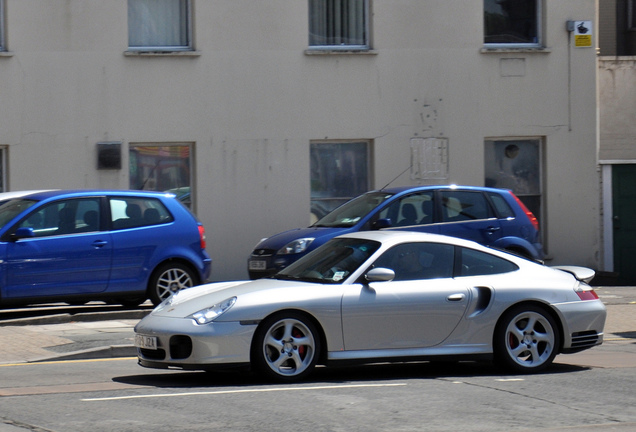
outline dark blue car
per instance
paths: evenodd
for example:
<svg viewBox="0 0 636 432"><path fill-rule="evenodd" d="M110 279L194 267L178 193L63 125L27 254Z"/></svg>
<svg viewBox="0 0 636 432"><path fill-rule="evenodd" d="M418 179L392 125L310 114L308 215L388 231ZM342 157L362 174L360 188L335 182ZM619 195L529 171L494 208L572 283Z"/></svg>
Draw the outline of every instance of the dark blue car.
<svg viewBox="0 0 636 432"><path fill-rule="evenodd" d="M148 298L157 305L173 292L205 282L210 276L211 260L205 249L205 229L193 214L171 194L139 191L68 190L64 191L38 191L0 194L0 306L34 304L57 301L79 304L92 300L100 300L128 305L141 304Z"/></svg>
<svg viewBox="0 0 636 432"><path fill-rule="evenodd" d="M256 279L274 274L333 237L350 232L379 229L399 229L442 234L472 240L485 245L509 251L536 260L543 260L543 249L540 237L538 220L510 190L492 188L450 185L452 186L434 186L390 188L368 192L347 202L326 215L310 227L286 231L263 240L256 246L248 260L249 278Z"/></svg>

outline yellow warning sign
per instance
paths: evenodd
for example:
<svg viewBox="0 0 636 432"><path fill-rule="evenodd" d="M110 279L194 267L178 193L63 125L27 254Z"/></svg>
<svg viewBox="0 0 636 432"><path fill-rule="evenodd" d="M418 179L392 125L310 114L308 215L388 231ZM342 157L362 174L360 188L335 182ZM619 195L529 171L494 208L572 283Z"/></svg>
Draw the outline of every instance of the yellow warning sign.
<svg viewBox="0 0 636 432"><path fill-rule="evenodd" d="M575 47L580 48L588 47L592 47L592 21L576 21L574 27L574 31Z"/></svg>

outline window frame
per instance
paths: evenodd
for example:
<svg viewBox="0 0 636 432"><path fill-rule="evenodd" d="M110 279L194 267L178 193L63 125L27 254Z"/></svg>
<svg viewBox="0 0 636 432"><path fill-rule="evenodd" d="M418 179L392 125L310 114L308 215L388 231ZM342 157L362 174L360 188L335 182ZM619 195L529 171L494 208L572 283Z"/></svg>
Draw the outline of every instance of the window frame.
<svg viewBox="0 0 636 432"><path fill-rule="evenodd" d="M364 44L341 44L337 45L333 44L312 44L311 38L312 20L312 8L311 1L331 1L329 0L308 0L308 51L360 51L362 52L371 50L370 31L370 19L371 15L370 10L370 0L361 0L364 2L362 18L364 22L363 26L364 38ZM348 1L346 0L337 0L340 1Z"/></svg>
<svg viewBox="0 0 636 432"><path fill-rule="evenodd" d="M5 0L0 0L0 52L5 52L7 51L5 35L6 33L5 10Z"/></svg>
<svg viewBox="0 0 636 432"><path fill-rule="evenodd" d="M130 52L161 52L165 53L176 52L187 52L194 51L193 32L193 15L192 0L174 0L172 1L184 2L186 9L185 18L185 22L179 25L186 25L185 33L187 40L186 45L131 45L130 20L130 16L128 16L128 46L127 50ZM128 13L130 14L130 0L128 0Z"/></svg>
<svg viewBox="0 0 636 432"><path fill-rule="evenodd" d="M636 0L627 0L627 30L631 32L632 32L636 31Z"/></svg>
<svg viewBox="0 0 636 432"><path fill-rule="evenodd" d="M7 166L8 146L0 146L0 192L7 192Z"/></svg>
<svg viewBox="0 0 636 432"><path fill-rule="evenodd" d="M544 177L545 163L545 137L538 137L531 136L527 137L488 137L484 139L484 179L486 187L491 187L512 190L515 195L529 208L539 221L540 226L544 226L546 220L545 185ZM536 181L536 190L532 190L532 183L528 183L527 190L524 190L515 185L511 185L504 183L499 183L488 177L491 172L488 167L493 161L488 158L493 156L496 157L496 145L501 144L516 145L522 143L536 144L537 156L537 171L534 177ZM518 157L515 155L507 155L504 148L504 157L512 159ZM543 229L541 231L543 238L547 230ZM519 184L516 179L514 183ZM530 201L534 199L534 204ZM545 237L543 241L545 244Z"/></svg>
<svg viewBox="0 0 636 432"><path fill-rule="evenodd" d="M194 212L196 203L194 198L196 189L194 184L195 176L195 145L191 142L173 142L169 143L153 142L135 142L129 144L128 154L129 156L128 172L129 178L129 189L134 190L145 190L174 193L182 204ZM169 152L167 160L168 164L179 158L174 155L173 148L187 148L187 156L180 159L187 159L187 177L188 185L178 186L166 189L158 188L158 180L160 180L160 161L156 162L155 168L149 172L143 183L143 189L139 189L133 182L139 174L137 171L143 165L143 161L139 161L140 157L144 156L139 154L143 148L156 148L158 152L165 151ZM177 189L184 189L186 198L180 195ZM155 154L149 154L145 156L157 157Z"/></svg>
<svg viewBox="0 0 636 432"><path fill-rule="evenodd" d="M317 205L321 202L332 202L326 206L328 212L335 209L335 207L331 208L334 200L340 202L337 204L342 204L353 198L357 197L367 192L372 189L372 165L373 151L372 153L373 140L365 139L345 139L341 140L311 140L309 144L310 155L310 205ZM327 145L334 146L340 146L333 150L339 153L343 153L343 147L347 145L360 144L364 144L365 149L364 156L366 163L364 176L366 177L366 184L357 191L352 191L352 194L339 195L317 196L319 192L326 190L324 189L314 189L314 184L316 180L314 176L314 172L322 172L322 165L318 166L314 166L315 154L320 152L312 149ZM340 169L345 170L339 159L335 164L340 165ZM319 162L322 157L318 157ZM316 219L321 219L322 215ZM353 161L354 165L357 160Z"/></svg>
<svg viewBox="0 0 636 432"><path fill-rule="evenodd" d="M544 8L543 4L543 0L534 0L536 8L536 34L537 41L532 43L504 43L500 42L494 43L488 43L485 41L486 35L486 2L489 0L484 0L483 14L484 12L483 21L483 35L484 39L483 44L484 48L489 49L531 49L544 48L543 41L544 37L543 32L543 12Z"/></svg>

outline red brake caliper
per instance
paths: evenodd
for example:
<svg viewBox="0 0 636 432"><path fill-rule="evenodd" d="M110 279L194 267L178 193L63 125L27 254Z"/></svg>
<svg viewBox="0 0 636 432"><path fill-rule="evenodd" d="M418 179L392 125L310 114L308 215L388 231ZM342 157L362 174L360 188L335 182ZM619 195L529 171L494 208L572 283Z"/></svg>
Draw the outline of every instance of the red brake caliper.
<svg viewBox="0 0 636 432"><path fill-rule="evenodd" d="M294 327L292 331L292 336L295 338L300 338L304 336L300 330L298 328ZM301 359L304 359L306 351L306 347L304 346L298 346L298 352Z"/></svg>

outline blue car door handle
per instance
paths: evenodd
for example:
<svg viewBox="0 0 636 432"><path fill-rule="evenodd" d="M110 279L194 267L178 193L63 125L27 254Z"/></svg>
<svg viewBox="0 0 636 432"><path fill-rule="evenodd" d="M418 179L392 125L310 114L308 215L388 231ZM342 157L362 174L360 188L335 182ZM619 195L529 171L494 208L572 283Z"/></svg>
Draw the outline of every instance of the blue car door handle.
<svg viewBox="0 0 636 432"><path fill-rule="evenodd" d="M107 244L109 242L102 240L97 240L93 242L92 245L95 248L101 248Z"/></svg>
<svg viewBox="0 0 636 432"><path fill-rule="evenodd" d="M494 226L490 226L486 228L486 230L487 232L492 233L497 231L501 229L502 228Z"/></svg>

